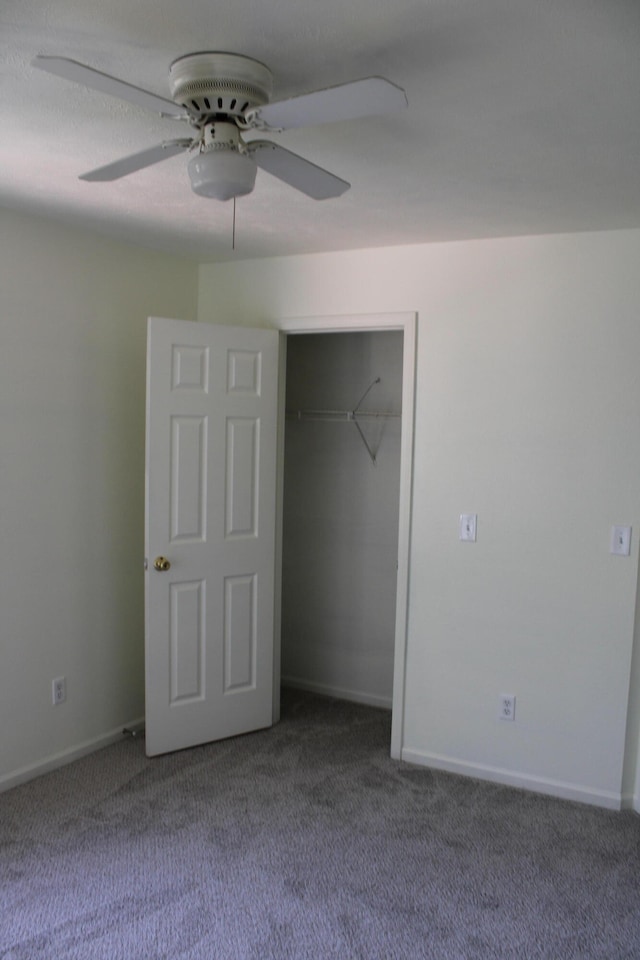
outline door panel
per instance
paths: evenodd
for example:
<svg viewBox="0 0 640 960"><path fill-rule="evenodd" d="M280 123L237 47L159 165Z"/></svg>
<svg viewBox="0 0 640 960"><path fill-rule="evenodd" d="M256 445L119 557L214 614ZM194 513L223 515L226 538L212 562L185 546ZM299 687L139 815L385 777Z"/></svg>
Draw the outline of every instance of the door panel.
<svg viewBox="0 0 640 960"><path fill-rule="evenodd" d="M278 342L277 331L231 328L152 318L148 327L146 519L146 753L153 755L269 726L272 721ZM171 566L159 570L154 567L155 557L166 558Z"/></svg>

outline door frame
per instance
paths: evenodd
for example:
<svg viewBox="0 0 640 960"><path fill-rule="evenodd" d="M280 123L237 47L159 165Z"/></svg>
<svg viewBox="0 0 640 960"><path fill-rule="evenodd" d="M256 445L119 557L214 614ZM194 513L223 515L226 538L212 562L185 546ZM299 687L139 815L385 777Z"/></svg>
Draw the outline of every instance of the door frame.
<svg viewBox="0 0 640 960"><path fill-rule="evenodd" d="M273 721L278 722L280 710L282 562L286 364L286 342L289 335L359 332L399 331L403 332L402 405L398 536L398 559L394 651L394 671L392 701L391 758L401 759L404 737L406 662L408 615L414 432L415 381L417 334L417 313L413 312L281 318L274 321L275 328L280 331L280 371L278 420L276 542L275 582L274 669Z"/></svg>

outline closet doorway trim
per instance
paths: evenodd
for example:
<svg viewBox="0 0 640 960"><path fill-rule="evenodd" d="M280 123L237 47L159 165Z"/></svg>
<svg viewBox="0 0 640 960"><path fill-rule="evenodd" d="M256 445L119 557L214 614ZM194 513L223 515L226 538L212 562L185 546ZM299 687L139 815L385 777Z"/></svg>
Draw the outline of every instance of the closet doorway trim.
<svg viewBox="0 0 640 960"><path fill-rule="evenodd" d="M409 569L412 495L415 384L417 334L417 312L394 313L282 318L275 321L274 326L281 331L281 371L286 370L286 340L288 335L357 332L403 331L402 409L398 543L398 563L394 652L394 671L392 703L391 756L395 759L401 759L404 737L405 695L409 587ZM284 456L285 399L286 378L281 375L278 456L278 537L276 565L277 577L277 609L276 638L281 635L280 613L282 553L282 527ZM274 658L274 695L274 704L279 703L280 655L278 643L278 651Z"/></svg>

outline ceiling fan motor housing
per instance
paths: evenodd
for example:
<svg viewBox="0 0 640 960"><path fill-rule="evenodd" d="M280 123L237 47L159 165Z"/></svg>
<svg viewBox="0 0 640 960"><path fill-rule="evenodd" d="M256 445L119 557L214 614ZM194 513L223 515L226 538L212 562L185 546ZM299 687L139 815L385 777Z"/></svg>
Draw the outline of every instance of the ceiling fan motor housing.
<svg viewBox="0 0 640 960"><path fill-rule="evenodd" d="M272 74L265 65L251 58L235 54L219 52L201 52L183 56L172 63L169 73L170 86L172 99L178 104L185 107L197 120L204 121L208 118L222 115L237 119L242 118L245 111L268 103L271 97L273 81Z"/></svg>

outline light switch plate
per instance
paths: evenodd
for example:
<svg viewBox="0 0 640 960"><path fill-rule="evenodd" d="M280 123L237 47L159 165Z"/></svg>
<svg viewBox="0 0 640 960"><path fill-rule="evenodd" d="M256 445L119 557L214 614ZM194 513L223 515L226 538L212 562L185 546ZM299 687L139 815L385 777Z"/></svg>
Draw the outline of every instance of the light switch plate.
<svg viewBox="0 0 640 960"><path fill-rule="evenodd" d="M630 551L631 534L632 528L629 526L613 525L611 529L610 552L612 554L623 556L630 556Z"/></svg>
<svg viewBox="0 0 640 960"><path fill-rule="evenodd" d="M459 534L459 538L461 541L476 542L477 523L477 514L461 514L460 517Z"/></svg>

